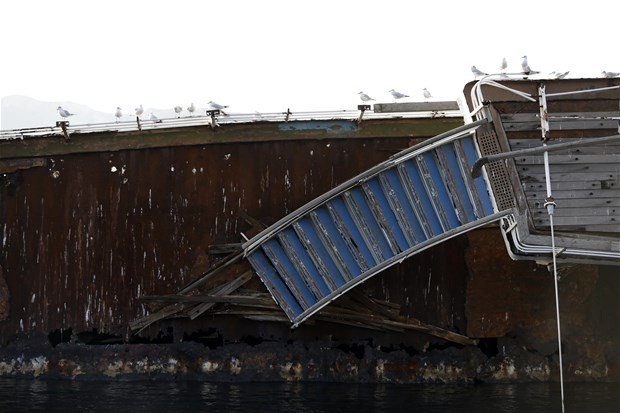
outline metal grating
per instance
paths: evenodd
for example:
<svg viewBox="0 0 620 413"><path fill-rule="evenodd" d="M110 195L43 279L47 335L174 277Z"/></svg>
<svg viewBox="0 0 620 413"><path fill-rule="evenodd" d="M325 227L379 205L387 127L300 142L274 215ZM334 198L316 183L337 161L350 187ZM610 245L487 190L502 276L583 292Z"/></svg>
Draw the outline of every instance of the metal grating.
<svg viewBox="0 0 620 413"><path fill-rule="evenodd" d="M499 210L505 210L515 207L515 199L508 175L506 165L504 161L495 161L487 164L486 167L487 174L496 203ZM477 142L482 156L497 154L502 152L496 133L492 130L488 129L484 131L478 130L476 134Z"/></svg>
<svg viewBox="0 0 620 413"><path fill-rule="evenodd" d="M352 179L289 215L244 244L243 248L250 263L274 298L296 326L341 295L370 277L416 253L457 235L505 216L509 211L495 210L484 178L471 176L471 168L478 157L472 132L487 121L479 121L431 139L422 144L404 151Z"/></svg>

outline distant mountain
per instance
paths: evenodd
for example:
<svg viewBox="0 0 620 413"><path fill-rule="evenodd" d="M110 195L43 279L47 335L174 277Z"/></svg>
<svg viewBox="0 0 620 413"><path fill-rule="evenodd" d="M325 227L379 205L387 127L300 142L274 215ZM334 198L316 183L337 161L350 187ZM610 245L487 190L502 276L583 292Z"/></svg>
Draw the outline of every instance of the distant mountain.
<svg viewBox="0 0 620 413"><path fill-rule="evenodd" d="M56 108L60 106L77 115L67 118L72 125L80 125L96 123L111 123L116 120L113 113L100 112L85 105L69 101L55 102L40 101L26 96L16 95L2 97L0 108L0 130L7 130L55 126L56 122L62 120ZM144 108L143 119L147 119L150 111L161 119L176 117L172 109L164 110L160 109ZM121 120L126 121L136 119L132 108L126 111Z"/></svg>
<svg viewBox="0 0 620 413"><path fill-rule="evenodd" d="M25 96L13 95L2 98L0 109L0 126L2 130L29 128L51 126L55 126L56 121L61 120L56 107L61 106L76 114L68 119L73 124L81 124L110 122L114 120L113 114L105 113L95 110L85 105L67 101L61 102L51 102L41 101Z"/></svg>

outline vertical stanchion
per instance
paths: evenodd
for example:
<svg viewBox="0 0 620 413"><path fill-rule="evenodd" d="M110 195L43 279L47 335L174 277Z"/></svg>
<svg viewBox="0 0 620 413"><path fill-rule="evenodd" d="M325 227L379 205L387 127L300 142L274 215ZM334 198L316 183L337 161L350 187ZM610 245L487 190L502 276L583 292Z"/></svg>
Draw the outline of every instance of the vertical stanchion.
<svg viewBox="0 0 620 413"><path fill-rule="evenodd" d="M544 162L546 189L547 194L544 205L547 210L550 219L551 239L552 244L551 248L552 252L553 273L554 283L557 329L560 380L561 394L561 401L562 413L565 413L564 400L563 365L562 352L559 301L556 254L554 232L553 216L556 205L552 196L549 161L548 151L544 151ZM539 101L541 124L543 146L546 147L549 136L549 126L545 90L545 84L539 85Z"/></svg>

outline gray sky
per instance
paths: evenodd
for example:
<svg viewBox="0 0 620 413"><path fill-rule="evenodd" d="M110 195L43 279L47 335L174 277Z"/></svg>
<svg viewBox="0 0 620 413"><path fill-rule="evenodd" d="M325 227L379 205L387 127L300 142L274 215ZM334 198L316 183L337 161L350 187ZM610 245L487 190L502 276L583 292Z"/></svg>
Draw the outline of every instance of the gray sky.
<svg viewBox="0 0 620 413"><path fill-rule="evenodd" d="M164 108L194 103L202 107L210 100L229 105L232 112L253 112L355 109L359 101L357 92L363 90L380 102L392 102L388 90L394 88L411 96L411 100L423 100L421 89L427 86L436 100L453 100L459 96L465 83L473 79L471 64L484 71L498 72L502 56L507 58L510 71L520 71L521 56L527 54L531 68L545 73L570 70L573 77L596 77L603 71L620 71L618 20L620 1L592 0L577 5L555 0L534 2L462 1L323 1L227 0L223 1L95 0L34 0L0 2L1 65L0 96L22 94L42 100L75 101L112 114L118 105L130 113L137 106Z"/></svg>

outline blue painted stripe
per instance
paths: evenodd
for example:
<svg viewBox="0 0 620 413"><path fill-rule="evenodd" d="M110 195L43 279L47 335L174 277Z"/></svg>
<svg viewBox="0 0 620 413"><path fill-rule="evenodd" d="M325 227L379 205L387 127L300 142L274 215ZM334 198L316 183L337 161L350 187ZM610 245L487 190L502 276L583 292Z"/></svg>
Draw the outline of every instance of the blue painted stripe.
<svg viewBox="0 0 620 413"><path fill-rule="evenodd" d="M257 249L247 256L250 263L274 298L290 319L294 319L301 314L303 310L288 288L283 282L279 275L271 263L262 250Z"/></svg>
<svg viewBox="0 0 620 413"><path fill-rule="evenodd" d="M373 197L377 202L381 216L376 218L382 219L387 226L387 234L396 241L398 248L398 253L407 250L410 246L399 224L396 216L383 190L378 177L368 180L366 183L372 192Z"/></svg>
<svg viewBox="0 0 620 413"><path fill-rule="evenodd" d="M308 216L303 216L296 222L299 228L295 228L296 232L300 230L302 231L301 238L306 237L309 242L305 245L312 253L313 259L317 265L317 268L324 269L320 272L328 286L332 282L334 289L344 285L345 281L336 265L324 245L322 240Z"/></svg>
<svg viewBox="0 0 620 413"><path fill-rule="evenodd" d="M261 247L271 262L273 266L278 272L290 291L301 305L304 310L319 301L313 295L289 259L279 242L276 239L272 238L263 243Z"/></svg>
<svg viewBox="0 0 620 413"><path fill-rule="evenodd" d="M295 231L290 227L285 227L278 236L284 238L281 241L291 261L295 266L297 271L303 279L307 286L317 299L319 299L327 295L331 292L320 274L308 252L298 237ZM289 251L286 245L287 243L293 251Z"/></svg>
<svg viewBox="0 0 620 413"><path fill-rule="evenodd" d="M389 184L394 196L398 201L399 206L402 208L402 212L407 222L405 223L412 232L413 242L410 243L411 246L426 240L426 235L415 212L414 207L408 197L400 176L396 167L395 167L385 171L382 175L387 181Z"/></svg>
<svg viewBox="0 0 620 413"><path fill-rule="evenodd" d="M470 198L469 192L460 167L455 150L451 144L446 144L436 150L438 154L441 166L442 166L448 183L447 187L459 214L461 225L475 220L474 207Z"/></svg>
<svg viewBox="0 0 620 413"><path fill-rule="evenodd" d="M439 235L444 232L438 215L436 213L432 202L423 182L422 178L415 160L413 159L404 163L404 168L407 173L406 178L411 182L412 186L411 190L412 190L420 201L422 208L422 210L418 212L425 217L426 221L429 225L432 232L431 237Z"/></svg>
<svg viewBox="0 0 620 413"><path fill-rule="evenodd" d="M474 179L474 185L482 206L485 216L493 214L493 207L487 187L483 177L481 176ZM463 148L465 153L469 171L470 171L478 157L472 137L466 137L459 140Z"/></svg>
<svg viewBox="0 0 620 413"><path fill-rule="evenodd" d="M332 220L332 218L327 208L323 206L316 209L314 212L321 226L327 233L322 233L324 239L324 244L331 248L332 256L341 269L342 274L345 279L350 280L362 272L358 263L343 239L340 232Z"/></svg>
<svg viewBox="0 0 620 413"><path fill-rule="evenodd" d="M339 220L341 221L347 234L342 237L348 236L349 238L347 245L352 252L353 255L360 261L359 265L362 271L363 272L377 264L362 235L356 225L348 210L342 197L336 197L329 202L330 212L334 221Z"/></svg>
<svg viewBox="0 0 620 413"><path fill-rule="evenodd" d="M446 188L446 185L439 169L439 163L434 151L423 152L418 159L418 164L425 168L429 175L424 181L426 189L435 200L434 204L442 221L445 231L459 226L459 221L454 210L454 206Z"/></svg>
<svg viewBox="0 0 620 413"><path fill-rule="evenodd" d="M366 235L371 243L370 248L374 248L380 255L378 258L381 262L394 255L375 218L369 206L365 195L360 187L355 187L348 191L351 197L344 198L353 202L352 207L359 211L360 215L354 214L354 218L359 228L366 230Z"/></svg>

